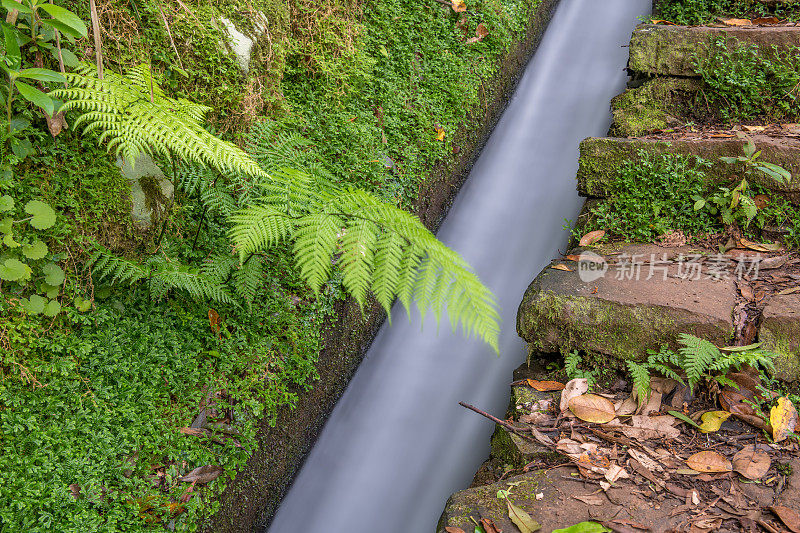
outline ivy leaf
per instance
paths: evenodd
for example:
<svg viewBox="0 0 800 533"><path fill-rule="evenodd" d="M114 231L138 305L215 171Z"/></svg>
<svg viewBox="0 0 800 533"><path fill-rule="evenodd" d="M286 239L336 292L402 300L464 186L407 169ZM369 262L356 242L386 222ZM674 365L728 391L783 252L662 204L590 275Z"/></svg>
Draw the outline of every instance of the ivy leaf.
<svg viewBox="0 0 800 533"><path fill-rule="evenodd" d="M35 295L31 295L29 299L24 298L20 299L20 303L22 307L27 313L35 315L43 312L47 303L47 299L39 295L33 294Z"/></svg>
<svg viewBox="0 0 800 533"><path fill-rule="evenodd" d="M17 80L15 86L20 95L43 110L51 116L54 112L54 102L48 95L32 86Z"/></svg>
<svg viewBox="0 0 800 533"><path fill-rule="evenodd" d="M14 199L8 195L0 196L0 212L5 212L9 211L13 209L15 205Z"/></svg>
<svg viewBox="0 0 800 533"><path fill-rule="evenodd" d="M31 272L30 268L24 263L16 259L6 259L0 266L0 279L8 281L23 281L30 276Z"/></svg>
<svg viewBox="0 0 800 533"><path fill-rule="evenodd" d="M33 216L29 223L36 229L43 230L51 227L55 224L56 218L56 213L47 203L36 200L30 200L25 207L25 212Z"/></svg>
<svg viewBox="0 0 800 533"><path fill-rule="evenodd" d="M33 243L28 245L24 245L22 251L26 258L34 260L41 259L45 257L48 252L48 247L42 240L36 239Z"/></svg>
<svg viewBox="0 0 800 533"><path fill-rule="evenodd" d="M45 276L45 283L52 286L60 286L64 282L65 276L64 271L56 264L51 262L46 264L42 267L42 271Z"/></svg>
<svg viewBox="0 0 800 533"><path fill-rule="evenodd" d="M57 300L50 300L43 312L44 316L52 317L56 316L61 310L61 303Z"/></svg>
<svg viewBox="0 0 800 533"><path fill-rule="evenodd" d="M87 29L80 17L68 10L62 7L52 4L43 4L39 7L53 17L53 19L43 19L42 22L51 26L68 35L75 37L87 37Z"/></svg>

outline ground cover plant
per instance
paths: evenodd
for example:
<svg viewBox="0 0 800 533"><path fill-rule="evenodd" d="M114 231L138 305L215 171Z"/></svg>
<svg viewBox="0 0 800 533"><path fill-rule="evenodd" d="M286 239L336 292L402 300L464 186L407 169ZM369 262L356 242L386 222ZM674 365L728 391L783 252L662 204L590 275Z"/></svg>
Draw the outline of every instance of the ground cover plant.
<svg viewBox="0 0 800 533"><path fill-rule="evenodd" d="M31 283L3 279L0 303L0 438L4 446L0 456L0 528L10 531L133 531L164 527L194 531L214 509L214 498L251 452L257 419L271 420L314 383L323 322L333 317L333 304L343 296L344 277L337 273L315 293L295 271L292 245L283 243L240 260L231 250L229 216L264 192L240 175L208 171L195 165L174 165L169 156L155 159L176 186L175 201L166 201L151 228L144 231L131 223L128 183L95 135L75 130L75 112L46 120L39 109L51 110L37 92L31 101L15 91L11 120L0 118L5 149L0 156L0 219L13 218L1 263L13 258L31 265ZM209 130L244 146L264 172L277 173L286 166L344 187L363 187L398 206L411 207L431 168L451 160L459 145L459 127L476 128L486 81L498 70L498 60L522 35L534 0L472 2L462 14L435 3L278 2L170 3L97 1L106 71L119 76L138 64L149 62L167 97L211 105ZM247 74L222 46L226 34L215 18L222 14L244 29L259 19L254 10L262 10L273 24L257 44ZM92 38L50 32L40 41L43 67L60 74L58 45L68 74L80 60L95 62ZM232 298L217 298L184 282L213 276ZM62 81L50 73L51 79L27 84L49 98ZM20 44L21 69L34 67L37 56L31 44ZM212 407L205 427L188 428L204 405ZM89 3L61 3L89 22ZM56 219L50 227L34 227L50 213L33 201L48 205ZM121 283L116 274L141 273L141 283ZM10 40L2 39L0 54L8 56ZM53 263L63 272L63 280L48 266ZM50 314L52 301L61 306L53 318ZM5 0L0 14L5 18L10 2ZM200 477L195 469L215 466Z"/></svg>
<svg viewBox="0 0 800 533"><path fill-rule="evenodd" d="M656 7L659 17L677 24L692 25L712 24L720 17L754 18L774 16L792 21L800 19L800 8L790 2L777 3L771 5L755 0L661 0Z"/></svg>

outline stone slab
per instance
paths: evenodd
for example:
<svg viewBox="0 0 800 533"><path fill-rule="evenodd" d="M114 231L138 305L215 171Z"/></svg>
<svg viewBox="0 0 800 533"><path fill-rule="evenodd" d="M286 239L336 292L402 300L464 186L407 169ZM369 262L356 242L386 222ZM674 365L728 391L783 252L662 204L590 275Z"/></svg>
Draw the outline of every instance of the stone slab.
<svg viewBox="0 0 800 533"><path fill-rule="evenodd" d="M795 381L800 380L800 294L791 294L787 295L775 295L767 303L764 310L759 336L759 340L763 342L763 348L775 352L778 356L775 361L777 377L785 381Z"/></svg>
<svg viewBox="0 0 800 533"><path fill-rule="evenodd" d="M654 245L629 245L621 248L615 260L618 264L611 264L603 277L588 281L582 281L577 261L554 261L551 265L561 263L574 270L569 272L546 267L529 286L518 309L517 320L517 333L529 343L532 350L549 353L583 350L623 359L642 360L650 349L656 350L665 344L677 349L677 336L682 333L696 335L722 347L732 339L732 314L735 303L735 284L732 275L715 280L703 269L699 280L679 278L679 256L697 252L687 248L665 248ZM638 276L635 269L618 266L627 257L628 264L656 258L657 264L640 266ZM669 264L659 265L665 258Z"/></svg>
<svg viewBox="0 0 800 533"><path fill-rule="evenodd" d="M580 143L580 158L577 176L579 193L584 196L603 198L608 197L608 186L625 160L640 160L639 151L655 154L674 153L699 156L714 163L706 172L714 183L728 183L741 167L720 162L719 157L730 157L742 155L743 140L737 139L713 138L688 141L667 141L654 139L602 138L588 138ZM780 138L754 134L751 138L761 152L760 160L779 165L793 174L790 184L782 185L759 173L753 173L750 178L751 182L757 183L771 190L780 191L789 201L800 205L800 142L791 138Z"/></svg>
<svg viewBox="0 0 800 533"><path fill-rule="evenodd" d="M757 46L766 57L774 53L774 46L781 52L800 45L800 29L793 26L729 27L679 26L644 24L637 27L633 33L630 43L629 70L655 75L697 77L694 64L695 56L701 59L707 57L712 43L716 40L737 41Z"/></svg>

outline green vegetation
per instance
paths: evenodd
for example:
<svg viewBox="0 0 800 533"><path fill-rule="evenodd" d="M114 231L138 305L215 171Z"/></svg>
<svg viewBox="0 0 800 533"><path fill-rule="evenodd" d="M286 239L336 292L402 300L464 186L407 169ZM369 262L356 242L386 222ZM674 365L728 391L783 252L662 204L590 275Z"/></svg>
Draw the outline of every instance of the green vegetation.
<svg viewBox="0 0 800 533"><path fill-rule="evenodd" d="M727 17L750 18L776 16L781 19L796 20L800 19L800 7L789 2L772 6L768 6L757 0L661 0L657 6L658 17L678 24L691 25L698 25L712 23L719 17Z"/></svg>
<svg viewBox="0 0 800 533"><path fill-rule="evenodd" d="M743 156L720 158L723 162L734 165L742 178L734 187L712 185L704 169L711 167L711 163L698 157L671 153L655 154L640 151L636 161L630 160L625 161L609 185L609 199L593 207L572 234L577 238L591 231L602 229L607 231L612 238L635 242L651 242L670 231L679 231L690 237L697 237L723 231L730 225L738 226L747 236L758 237L765 228L776 228L783 232L785 244L793 248L800 247L800 210L779 194L774 194L759 185L751 186L747 177L755 173L761 173L779 183L786 183L790 174L781 167L758 160L760 153L751 139L747 138Z"/></svg>
<svg viewBox="0 0 800 533"><path fill-rule="evenodd" d="M322 327L346 289L362 295L375 291L385 306L403 285L397 277L365 277L365 265L386 265L384 272L395 273L399 252L408 272L419 266L425 273L416 289L470 318L492 307L487 294L461 261L447 253L418 222L399 210L416 204L419 188L451 165L462 143L480 127L488 81L513 43L521 38L536 0L478 0L460 15L445 6L398 0L386 3L232 0L223 3L108 0L100 11L106 81L139 78L138 110L184 112L198 124L206 113L213 127L193 129L196 135L226 151L231 140L247 149L249 173L226 158L196 160L203 153L193 145L177 151L164 131L148 131L134 121L109 121L114 111L96 98L103 82L84 83L91 70L68 73L69 90L57 93L62 59L67 71L95 58L90 39L72 37L65 27L39 33L35 42L19 37L32 20L21 10L18 30L4 24L0 63L23 73L0 82L3 101L0 201L3 236L12 235L0 248L3 264L12 258L30 267L30 283L2 280L0 304L0 472L0 529L11 531L135 531L166 527L191 532L215 509L214 499L251 453L259 420L274 424L279 408L290 407L315 380ZM158 198L152 229L141 229L131 224L129 183L99 142L131 159L136 152L149 151L175 187L175 198ZM251 216L258 207L275 207L277 185L326 186L304 192L283 188L282 207L291 207L294 239L264 245L264 235L234 251L229 233L233 216ZM218 18L222 14L246 32L256 32L264 13L270 31L257 39L247 74L221 43L227 39ZM351 229L310 254L311 269L294 267L302 232L323 218ZM220 465L225 472L203 489L178 478L203 465ZM53 97L73 100L74 110L46 121L39 110L54 111L60 103ZM210 406L208 423L196 432L181 433L205 406ZM384 217L356 227L352 213L365 207ZM36 1L41 19L56 20L57 7ZM88 3L57 2L89 20ZM357 254L359 239L374 238L375 253ZM56 222L40 229L44 206L50 206ZM463 307L471 290L482 309ZM480 22L490 33L469 43ZM16 4L3 0L2 18ZM8 37L13 31L20 62ZM345 269L330 270L332 257ZM443 268L464 274L451 279ZM315 209L331 209L314 220Z"/></svg>
<svg viewBox="0 0 800 533"><path fill-rule="evenodd" d="M762 117L768 120L780 120L793 119L798 116L798 96L796 88L800 82L800 55L798 49L780 50L775 49L766 57L756 45L732 44L720 39L712 43L710 55L701 60L695 59L695 68L704 81L703 88L697 96L697 107L717 109L722 118L729 121L741 120L752 117Z"/></svg>

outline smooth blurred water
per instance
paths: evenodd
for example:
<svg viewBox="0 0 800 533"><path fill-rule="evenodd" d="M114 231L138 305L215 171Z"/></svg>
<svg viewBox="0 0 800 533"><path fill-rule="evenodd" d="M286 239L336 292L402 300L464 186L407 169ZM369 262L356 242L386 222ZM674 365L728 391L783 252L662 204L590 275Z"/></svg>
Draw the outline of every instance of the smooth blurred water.
<svg viewBox="0 0 800 533"><path fill-rule="evenodd" d="M457 404L462 400L501 415L507 404L512 371L525 360L524 345L515 332L516 310L528 283L567 244L562 225L565 218L575 219L581 203L575 191L579 141L586 137L605 135L610 123L609 100L624 89L628 40L639 16L650 13L651 0L562 0L537 52L528 67L514 95L437 236L463 255L499 299L503 321L500 358L479 342L450 331L446 318L439 330L431 318L421 327L418 315L409 323L402 308L393 308L393 327L385 324L334 411L269 528L269 533L380 533L433 531L449 494L468 485L476 469L487 456L493 424Z"/></svg>

